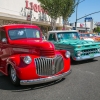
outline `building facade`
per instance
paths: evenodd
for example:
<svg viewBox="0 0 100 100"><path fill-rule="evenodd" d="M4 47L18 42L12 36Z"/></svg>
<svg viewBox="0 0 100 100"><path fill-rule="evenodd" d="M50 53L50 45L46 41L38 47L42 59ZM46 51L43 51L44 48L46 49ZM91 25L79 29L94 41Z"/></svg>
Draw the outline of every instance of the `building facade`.
<svg viewBox="0 0 100 100"><path fill-rule="evenodd" d="M89 32L87 33L92 32L93 32L93 30L95 27L95 23L93 22L85 22L81 23L77 23L77 28L75 29L82 33ZM75 24L73 23L71 23L71 25L73 28L74 29L75 28Z"/></svg>
<svg viewBox="0 0 100 100"><path fill-rule="evenodd" d="M88 32L88 33L93 32L93 31L96 26L92 18L93 17L87 17L84 19L85 21L81 23L77 23L76 27L76 31L77 29L78 31L83 33ZM75 24L73 23L71 23L71 25L73 28L74 29L75 28Z"/></svg>
<svg viewBox="0 0 100 100"><path fill-rule="evenodd" d="M40 3L36 0L0 0L0 26L7 24L19 24L17 23L28 24L26 23L30 24L34 24L37 25L42 29L43 33L46 33L49 29L50 31L50 23L51 19L47 14L47 12L46 12L41 8ZM57 29L62 29L62 25L63 27L62 23L62 21L63 23L62 18L58 18L56 24Z"/></svg>

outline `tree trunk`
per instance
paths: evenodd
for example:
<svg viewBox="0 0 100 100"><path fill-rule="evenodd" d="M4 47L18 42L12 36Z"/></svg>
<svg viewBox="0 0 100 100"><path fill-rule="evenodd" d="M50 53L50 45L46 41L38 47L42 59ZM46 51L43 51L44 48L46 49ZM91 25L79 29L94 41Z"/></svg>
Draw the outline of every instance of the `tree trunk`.
<svg viewBox="0 0 100 100"><path fill-rule="evenodd" d="M66 22L66 21L65 19L63 22L63 30L67 29L65 28Z"/></svg>

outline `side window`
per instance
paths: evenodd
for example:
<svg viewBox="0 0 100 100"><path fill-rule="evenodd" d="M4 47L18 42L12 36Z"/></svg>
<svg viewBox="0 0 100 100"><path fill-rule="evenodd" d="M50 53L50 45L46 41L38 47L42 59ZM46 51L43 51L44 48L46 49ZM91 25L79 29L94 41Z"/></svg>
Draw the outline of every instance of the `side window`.
<svg viewBox="0 0 100 100"><path fill-rule="evenodd" d="M52 34L50 34L48 40L51 41L56 41L56 37L54 33Z"/></svg>
<svg viewBox="0 0 100 100"><path fill-rule="evenodd" d="M0 31L0 41L4 38L6 38L6 34L5 31L1 30Z"/></svg>

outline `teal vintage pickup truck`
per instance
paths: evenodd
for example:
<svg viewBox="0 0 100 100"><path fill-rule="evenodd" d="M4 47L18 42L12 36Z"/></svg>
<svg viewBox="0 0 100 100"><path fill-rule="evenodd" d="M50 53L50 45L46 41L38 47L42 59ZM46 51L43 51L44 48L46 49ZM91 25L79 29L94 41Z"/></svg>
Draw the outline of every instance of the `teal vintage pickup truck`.
<svg viewBox="0 0 100 100"><path fill-rule="evenodd" d="M76 30L58 30L54 31L49 31L47 36L47 40L53 42L55 46L56 49L59 49L71 51L70 52L72 60L76 61L80 61L88 59L92 59L96 57L99 57L100 55L100 42L89 41L83 40L80 39L79 34Z"/></svg>

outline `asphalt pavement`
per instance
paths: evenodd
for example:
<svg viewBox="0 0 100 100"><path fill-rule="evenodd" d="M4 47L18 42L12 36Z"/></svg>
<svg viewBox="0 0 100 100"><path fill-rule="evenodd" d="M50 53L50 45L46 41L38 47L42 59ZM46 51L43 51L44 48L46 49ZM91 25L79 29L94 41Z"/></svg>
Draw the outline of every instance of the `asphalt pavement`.
<svg viewBox="0 0 100 100"><path fill-rule="evenodd" d="M90 60L74 63L71 64L72 72L71 74L66 77L66 78L55 82L55 81L50 83L38 85L26 86L22 86L16 87L11 84L8 77L7 77L3 75L0 76L0 100L100 100L100 57L98 58L93 59L95 60Z"/></svg>

